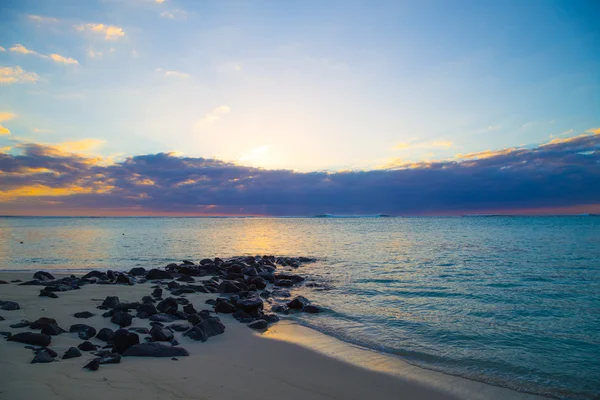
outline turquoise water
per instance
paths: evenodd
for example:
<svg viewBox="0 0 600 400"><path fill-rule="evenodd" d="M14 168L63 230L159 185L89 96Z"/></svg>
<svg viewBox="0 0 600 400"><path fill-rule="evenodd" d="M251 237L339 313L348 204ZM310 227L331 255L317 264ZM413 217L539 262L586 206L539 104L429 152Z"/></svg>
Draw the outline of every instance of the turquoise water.
<svg viewBox="0 0 600 400"><path fill-rule="evenodd" d="M319 286L295 290L326 308L327 312L317 315L294 317L309 326L351 342L398 355L420 366L516 389L563 398L597 398L600 394L600 217L468 217L462 218L261 219L129 218L0 218L0 269L127 269L135 265L160 266L185 258L198 260L205 257L268 254L315 256L319 262L304 266L301 272L311 275Z"/></svg>

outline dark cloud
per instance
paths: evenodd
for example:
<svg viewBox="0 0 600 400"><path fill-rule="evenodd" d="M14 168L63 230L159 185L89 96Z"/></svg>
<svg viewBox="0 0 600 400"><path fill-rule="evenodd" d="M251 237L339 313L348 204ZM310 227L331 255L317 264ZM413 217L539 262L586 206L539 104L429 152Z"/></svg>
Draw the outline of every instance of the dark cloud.
<svg viewBox="0 0 600 400"><path fill-rule="evenodd" d="M323 213L363 214L380 213L399 214L450 213L454 211L505 210L529 208L556 208L600 203L600 135L596 134L551 142L531 149L515 149L466 155L458 161L444 161L393 166L384 170L329 173L323 172L298 173L287 170L267 170L243 166L212 159L180 157L165 153L135 156L116 164L105 166L96 159L60 151L53 147L36 144L21 145L21 155L0 154L0 207L18 213L19 206L30 208L34 206L62 210L66 209L141 210L148 212L199 213L231 213L285 215L307 215Z"/></svg>

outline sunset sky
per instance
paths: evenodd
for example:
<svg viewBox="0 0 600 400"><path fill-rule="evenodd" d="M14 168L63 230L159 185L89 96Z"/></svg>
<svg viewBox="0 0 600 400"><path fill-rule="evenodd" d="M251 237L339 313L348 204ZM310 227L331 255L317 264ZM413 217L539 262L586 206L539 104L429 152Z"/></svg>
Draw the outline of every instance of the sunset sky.
<svg viewBox="0 0 600 400"><path fill-rule="evenodd" d="M8 0L0 3L0 215L286 215L386 213L402 215L481 213L565 213L600 212L600 5L597 1L520 0L516 1L325 1L43 0Z"/></svg>

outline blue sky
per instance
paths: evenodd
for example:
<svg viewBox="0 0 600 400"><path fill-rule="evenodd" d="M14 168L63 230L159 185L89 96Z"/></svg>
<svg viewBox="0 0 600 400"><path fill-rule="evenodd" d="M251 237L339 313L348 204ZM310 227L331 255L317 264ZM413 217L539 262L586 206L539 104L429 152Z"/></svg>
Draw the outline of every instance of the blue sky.
<svg viewBox="0 0 600 400"><path fill-rule="evenodd" d="M201 157L268 169L291 169L297 172L388 169L418 163L463 160L465 154L536 146L553 140L592 134L600 127L600 4L596 1L232 1L135 0L59 1L8 0L0 4L0 150L11 157L21 154L26 143L49 146L57 151L98 158L105 166L138 155L170 152L183 157Z"/></svg>

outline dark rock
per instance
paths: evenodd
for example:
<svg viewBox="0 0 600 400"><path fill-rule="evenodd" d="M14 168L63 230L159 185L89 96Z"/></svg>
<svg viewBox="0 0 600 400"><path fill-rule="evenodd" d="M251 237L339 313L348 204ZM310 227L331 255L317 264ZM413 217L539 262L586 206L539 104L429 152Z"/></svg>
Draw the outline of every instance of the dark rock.
<svg viewBox="0 0 600 400"><path fill-rule="evenodd" d="M159 312L164 313L168 312L171 308L175 311L179 310L178 309L178 304L175 298L170 297L163 300L157 304L156 308Z"/></svg>
<svg viewBox="0 0 600 400"><path fill-rule="evenodd" d="M177 303L181 305L188 305L190 303L188 299L181 297L180 297L176 299Z"/></svg>
<svg viewBox="0 0 600 400"><path fill-rule="evenodd" d="M309 300L302 296L297 296L291 301L287 303L288 308L292 309L303 310L305 306L309 304L310 302Z"/></svg>
<svg viewBox="0 0 600 400"><path fill-rule="evenodd" d="M55 351L48 347L44 347L36 348L32 346L25 346L25 348L29 348L33 350L34 350L35 354L37 354L41 352L47 352L52 358L57 357L58 354Z"/></svg>
<svg viewBox="0 0 600 400"><path fill-rule="evenodd" d="M174 331L181 332L183 332L189 329L190 327L190 326L186 324L176 323L177 324L172 324L168 326L168 328Z"/></svg>
<svg viewBox="0 0 600 400"><path fill-rule="evenodd" d="M4 321L5 319L5 317L4 319L1 315L0 317L0 321Z"/></svg>
<svg viewBox="0 0 600 400"><path fill-rule="evenodd" d="M148 334L149 332L148 328L142 327L131 327L133 328L128 328L129 331L131 331L135 332L139 334Z"/></svg>
<svg viewBox="0 0 600 400"><path fill-rule="evenodd" d="M146 277L149 281L150 280L173 279L170 273L169 272L157 269L152 269L147 273Z"/></svg>
<svg viewBox="0 0 600 400"><path fill-rule="evenodd" d="M284 287L292 287L294 283L292 280L286 279L277 279L274 283L275 286Z"/></svg>
<svg viewBox="0 0 600 400"><path fill-rule="evenodd" d="M92 271L83 276L82 279L90 279L94 278L99 279L103 278L107 279L107 274L103 272L95 270L93 271Z"/></svg>
<svg viewBox="0 0 600 400"><path fill-rule="evenodd" d="M114 314L111 318L111 322L116 324L120 326L121 327L125 327L131 325L133 317L129 314L127 312L119 311L118 311L114 313Z"/></svg>
<svg viewBox="0 0 600 400"><path fill-rule="evenodd" d="M261 298L257 296L252 296L254 297L250 297L243 299L239 300L236 304L236 307L243 310L247 312L262 310L263 308L263 302Z"/></svg>
<svg viewBox="0 0 600 400"><path fill-rule="evenodd" d="M119 298L116 296L107 296L103 302L102 305L109 308L109 309L113 309L118 307L120 303Z"/></svg>
<svg viewBox="0 0 600 400"><path fill-rule="evenodd" d="M174 281L172 281L168 283L167 286L169 289L175 289L181 287L181 284L178 283Z"/></svg>
<svg viewBox="0 0 600 400"><path fill-rule="evenodd" d="M305 278L301 276L292 274L282 273L279 273L275 275L276 280L290 280L294 283L299 283L305 280Z"/></svg>
<svg viewBox="0 0 600 400"><path fill-rule="evenodd" d="M12 335L12 333L11 332L1 331L0 330L0 335L5 336L5 338L9 339Z"/></svg>
<svg viewBox="0 0 600 400"><path fill-rule="evenodd" d="M242 310L238 310L232 315L235 319L239 321L239 322L246 323L253 321L254 319L250 314Z"/></svg>
<svg viewBox="0 0 600 400"><path fill-rule="evenodd" d="M223 301L224 302L219 302L215 307L215 312L220 313L231 314L231 313L235 312L236 308L231 304L229 302Z"/></svg>
<svg viewBox="0 0 600 400"><path fill-rule="evenodd" d="M185 265L195 265L192 261L188 260L182 260L182 263Z"/></svg>
<svg viewBox="0 0 600 400"><path fill-rule="evenodd" d="M264 291L260 293L260 297L266 299L270 298L271 296L271 292L267 290L264 290Z"/></svg>
<svg viewBox="0 0 600 400"><path fill-rule="evenodd" d="M183 312L185 312L187 314L195 314L197 312L192 304L188 304L183 307Z"/></svg>
<svg viewBox="0 0 600 400"><path fill-rule="evenodd" d="M10 336L7 340L22 343L33 345L42 346L48 346L51 341L51 337L48 335L38 333L28 332L22 332Z"/></svg>
<svg viewBox="0 0 600 400"><path fill-rule="evenodd" d="M97 346L88 341L85 341L77 346L78 349L84 351L91 351L96 350Z"/></svg>
<svg viewBox="0 0 600 400"><path fill-rule="evenodd" d="M52 318L42 317L30 324L30 329L41 329L46 325L53 324L57 324L56 320Z"/></svg>
<svg viewBox="0 0 600 400"><path fill-rule="evenodd" d="M238 282L231 281L229 280L224 280L219 286L219 292L224 293L236 293L242 290L243 290L240 286Z"/></svg>
<svg viewBox="0 0 600 400"><path fill-rule="evenodd" d="M280 319L277 315L273 314L265 314L262 316L262 320L263 319L269 323L275 323L280 321Z"/></svg>
<svg viewBox="0 0 600 400"><path fill-rule="evenodd" d="M31 322L26 320L22 320L21 322L14 324L10 325L10 328L16 329L19 328L29 327L31 324Z"/></svg>
<svg viewBox="0 0 600 400"><path fill-rule="evenodd" d="M143 312L150 316L157 314L158 314L157 308L153 305L155 304L148 303L140 305L137 309L139 313L140 312Z"/></svg>
<svg viewBox="0 0 600 400"><path fill-rule="evenodd" d="M157 301L150 296L144 296L142 299L142 303L145 304L153 304Z"/></svg>
<svg viewBox="0 0 600 400"><path fill-rule="evenodd" d="M176 279L176 280L180 282L195 282L195 279L187 275L183 275Z"/></svg>
<svg viewBox="0 0 600 400"><path fill-rule="evenodd" d="M44 283L43 283L38 280L30 280L32 281L28 281L20 283L19 282L19 286L25 286L44 285Z"/></svg>
<svg viewBox="0 0 600 400"><path fill-rule="evenodd" d="M164 314L160 313L162 314L157 314L149 317L150 321L163 322L173 322L179 319L178 318L178 317L174 315L168 314Z"/></svg>
<svg viewBox="0 0 600 400"><path fill-rule="evenodd" d="M282 313L287 314L289 313L289 308L288 310L287 306L276 304L278 305L275 305L270 309L274 312Z"/></svg>
<svg viewBox="0 0 600 400"><path fill-rule="evenodd" d="M74 317L82 319L89 318L95 315L95 314L92 313L87 311L83 311L85 312L79 312L74 314Z"/></svg>
<svg viewBox="0 0 600 400"><path fill-rule="evenodd" d="M65 353L62 358L63 359L69 359L79 357L83 354L81 352L78 348L74 347L70 347Z"/></svg>
<svg viewBox="0 0 600 400"><path fill-rule="evenodd" d="M318 307L314 305L308 304L304 306L303 311L311 314L320 313L322 310Z"/></svg>
<svg viewBox="0 0 600 400"><path fill-rule="evenodd" d="M153 292L152 291L152 296L158 298L162 297L163 290L160 288L155 288Z"/></svg>
<svg viewBox="0 0 600 400"><path fill-rule="evenodd" d="M60 297L51 291L45 289L41 289L40 292L39 296L42 297L57 298Z"/></svg>
<svg viewBox="0 0 600 400"><path fill-rule="evenodd" d="M86 340L91 338L95 336L96 334L96 330L92 327L88 325L82 324L75 324L70 327L69 332L73 333L74 332L78 333L79 338L83 340Z"/></svg>
<svg viewBox="0 0 600 400"><path fill-rule="evenodd" d="M193 315L189 315L187 319L192 325L193 326L198 324L204 319L198 314L191 314Z"/></svg>
<svg viewBox="0 0 600 400"><path fill-rule="evenodd" d="M262 330L267 329L268 325L267 321L263 320L264 319L259 319L248 324L247 326L253 329L260 330Z"/></svg>
<svg viewBox="0 0 600 400"><path fill-rule="evenodd" d="M37 363L49 363L54 361L54 357L51 356L51 354L45 351L41 351L36 354L31 362L32 364Z"/></svg>
<svg viewBox="0 0 600 400"><path fill-rule="evenodd" d="M35 273L34 272L33 279L41 281L51 281L55 280L55 277L49 273L44 271L39 271Z"/></svg>
<svg viewBox="0 0 600 400"><path fill-rule="evenodd" d="M225 327L219 319L215 317L208 317L184 333L183 335L189 337L194 340L205 342L208 338L216 335L224 333Z"/></svg>
<svg viewBox="0 0 600 400"><path fill-rule="evenodd" d="M116 284L123 284L130 285L134 285L134 283L127 275L123 274L119 274L117 277L116 282Z"/></svg>
<svg viewBox="0 0 600 400"><path fill-rule="evenodd" d="M113 339L114 331L108 328L102 328L98 333L96 336L97 339L106 342L110 341Z"/></svg>
<svg viewBox="0 0 600 400"><path fill-rule="evenodd" d="M99 368L99 361L96 359L94 359L84 366L83 368L85 368L91 371L97 371Z"/></svg>
<svg viewBox="0 0 600 400"><path fill-rule="evenodd" d="M287 298L291 297L291 293L287 290L283 289L275 289L277 290L273 290L272 295L274 297L283 298Z"/></svg>
<svg viewBox="0 0 600 400"><path fill-rule="evenodd" d="M65 330L60 327L55 323L52 323L42 326L41 333L44 334L52 336L56 336L66 332Z"/></svg>
<svg viewBox="0 0 600 400"><path fill-rule="evenodd" d="M150 326L164 326L164 324L160 322L152 321L154 322L150 322Z"/></svg>
<svg viewBox="0 0 600 400"><path fill-rule="evenodd" d="M96 358L95 361L102 365L103 364L116 364L121 362L121 355L118 353L109 353L111 354L106 354L101 356L100 358Z"/></svg>
<svg viewBox="0 0 600 400"><path fill-rule="evenodd" d="M136 310L143 304L141 304L138 302L130 302L126 303L121 303L114 309L117 310L125 311L132 310Z"/></svg>
<svg viewBox="0 0 600 400"><path fill-rule="evenodd" d="M188 351L183 348L179 347L166 346L160 343L155 342L153 343L145 343L137 344L131 347L125 351L124 356L152 357L170 357L189 356Z"/></svg>
<svg viewBox="0 0 600 400"><path fill-rule="evenodd" d="M173 332L169 329L157 326L155 326L150 330L150 334L152 338L156 341L169 341L173 339L174 337Z"/></svg>
<svg viewBox="0 0 600 400"><path fill-rule="evenodd" d="M214 305L218 304L217 303L216 299L209 299L205 301L205 304Z"/></svg>
<svg viewBox="0 0 600 400"><path fill-rule="evenodd" d="M9 282L2 280L0 280L0 284L9 284Z"/></svg>
<svg viewBox="0 0 600 400"><path fill-rule="evenodd" d="M9 301L2 301L4 302L0 302L0 309L7 311L19 310L20 308L19 304L15 302Z"/></svg>
<svg viewBox="0 0 600 400"><path fill-rule="evenodd" d="M139 343L139 337L136 333L123 329L118 329L114 334L112 338L113 344L113 352L118 352L116 353L122 354L129 348Z"/></svg>
<svg viewBox="0 0 600 400"><path fill-rule="evenodd" d="M145 268L141 267L134 267L136 268L132 268L129 272L130 275L135 276L143 276L147 273L146 272Z"/></svg>
<svg viewBox="0 0 600 400"><path fill-rule="evenodd" d="M115 311L116 310L111 310L109 311L108 311L102 314L102 317L106 318L111 317L114 315Z"/></svg>

